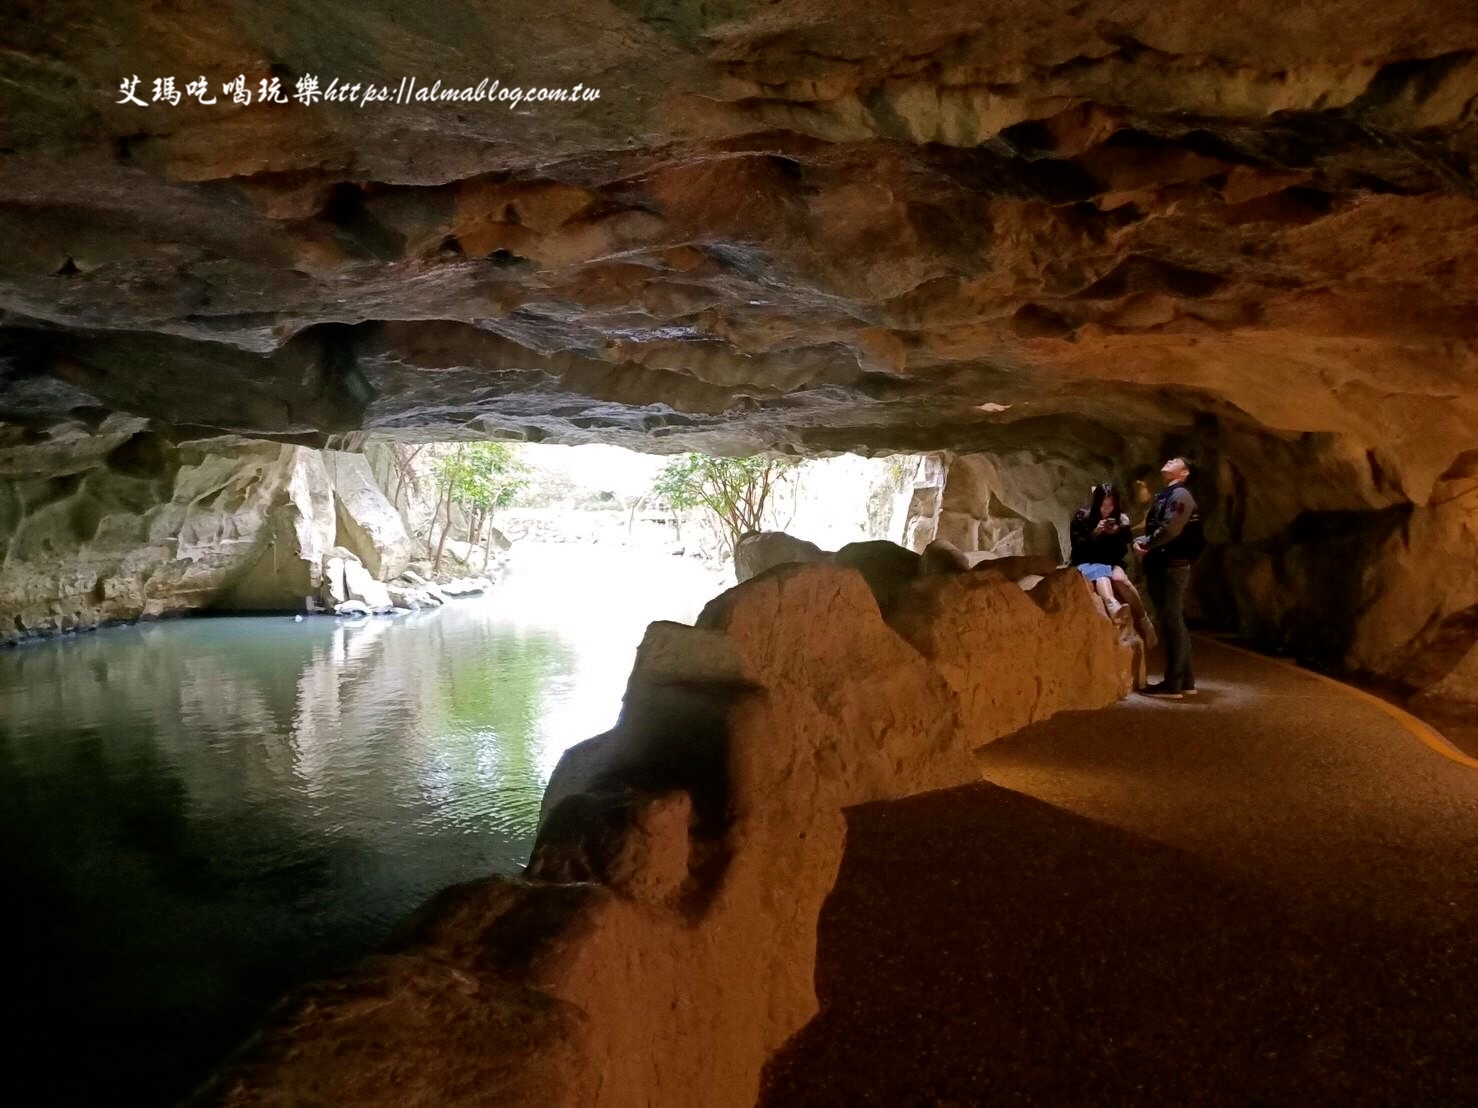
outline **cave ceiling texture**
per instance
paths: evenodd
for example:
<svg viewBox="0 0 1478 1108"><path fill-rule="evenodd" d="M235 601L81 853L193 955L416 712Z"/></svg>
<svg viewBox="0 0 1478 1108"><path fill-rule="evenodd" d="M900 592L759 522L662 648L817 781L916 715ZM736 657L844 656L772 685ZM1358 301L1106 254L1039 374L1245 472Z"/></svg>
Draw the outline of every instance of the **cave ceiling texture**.
<svg viewBox="0 0 1478 1108"><path fill-rule="evenodd" d="M309 444L355 430L418 439L472 436L724 452L1029 448L1055 439L1115 448L1201 425L1295 440L1314 432L1364 455L1375 483L1416 505L1478 445L1478 177L1478 8L1471 0L1188 3L1136 0L938 2L489 0L463 4L255 2L9 0L0 90L0 452L34 448L128 419L176 439L250 435ZM405 78L422 87L597 87L594 102L393 101ZM298 80L390 88L389 103L299 102ZM239 74L253 93L275 78L290 102L238 104L223 87ZM154 79L170 76L181 101L154 100ZM203 76L212 106L185 91Z"/></svg>

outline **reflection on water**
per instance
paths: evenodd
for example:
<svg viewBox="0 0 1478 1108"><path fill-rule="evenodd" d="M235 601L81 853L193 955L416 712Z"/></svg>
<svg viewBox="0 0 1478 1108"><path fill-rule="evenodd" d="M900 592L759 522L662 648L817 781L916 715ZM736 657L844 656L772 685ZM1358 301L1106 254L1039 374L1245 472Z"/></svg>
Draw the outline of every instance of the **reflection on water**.
<svg viewBox="0 0 1478 1108"><path fill-rule="evenodd" d="M357 957L381 940L390 925L442 886L493 872L513 872L526 859L544 784L564 748L611 726L642 628L653 618L689 621L724 582L691 562L670 557L554 547L520 550L511 578L486 598L396 620L203 619L118 629L0 652L0 878L12 906L16 965L7 995L28 1022L19 1057L68 1052L77 1064L41 1077L47 1090L28 1104L167 1104L189 1090L287 987Z"/></svg>

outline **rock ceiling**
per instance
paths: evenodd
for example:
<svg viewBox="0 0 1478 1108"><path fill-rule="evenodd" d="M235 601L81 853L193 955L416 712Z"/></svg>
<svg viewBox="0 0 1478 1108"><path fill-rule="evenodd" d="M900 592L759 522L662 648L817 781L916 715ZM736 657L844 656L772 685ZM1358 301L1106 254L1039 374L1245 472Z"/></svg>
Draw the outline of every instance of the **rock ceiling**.
<svg viewBox="0 0 1478 1108"><path fill-rule="evenodd" d="M1469 0L1189 3L1137 0L931 2L482 0L465 4L252 2L21 0L0 66L0 447L130 415L177 437L242 433L310 442L357 428L411 437L475 435L727 451L970 448L1029 443L1046 428L1087 440L1186 426L1199 415L1249 427L1349 436L1416 501L1478 440L1478 9ZM596 87L600 99L581 103L236 104L218 90L239 74L249 89L275 77L290 97L302 76L350 83ZM149 102L154 79L173 75L179 87L203 75L217 104ZM120 82L136 74L145 107L121 102Z"/></svg>

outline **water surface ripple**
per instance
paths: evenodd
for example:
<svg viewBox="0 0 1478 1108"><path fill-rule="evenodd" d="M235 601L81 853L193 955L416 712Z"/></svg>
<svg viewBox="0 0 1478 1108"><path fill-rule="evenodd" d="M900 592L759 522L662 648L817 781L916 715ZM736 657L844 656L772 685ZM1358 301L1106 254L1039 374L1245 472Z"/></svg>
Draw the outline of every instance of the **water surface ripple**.
<svg viewBox="0 0 1478 1108"><path fill-rule="evenodd" d="M65 1054L76 1064L41 1074L32 1104L170 1104L189 1091L287 988L372 950L392 925L438 888L494 872L514 872L526 860L544 784L563 750L613 724L640 631L654 618L690 620L724 582L685 558L549 546L520 550L511 577L486 597L391 621L277 617L196 619L120 628L0 652L0 877L9 895L18 964L7 993L27 1024L15 1046L21 1059Z"/></svg>

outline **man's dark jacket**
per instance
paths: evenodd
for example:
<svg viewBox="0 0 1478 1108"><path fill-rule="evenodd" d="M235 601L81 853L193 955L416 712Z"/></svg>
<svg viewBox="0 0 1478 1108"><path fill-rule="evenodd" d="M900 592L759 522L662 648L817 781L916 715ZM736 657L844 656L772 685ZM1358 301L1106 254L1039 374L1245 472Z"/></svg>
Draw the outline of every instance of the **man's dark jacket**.
<svg viewBox="0 0 1478 1108"><path fill-rule="evenodd" d="M1184 482L1177 482L1157 492L1146 519L1145 570L1149 572L1176 565L1188 565L1198 551L1193 548L1193 544L1199 544L1199 535L1186 535L1187 525L1194 520L1199 529L1199 518L1196 502Z"/></svg>

